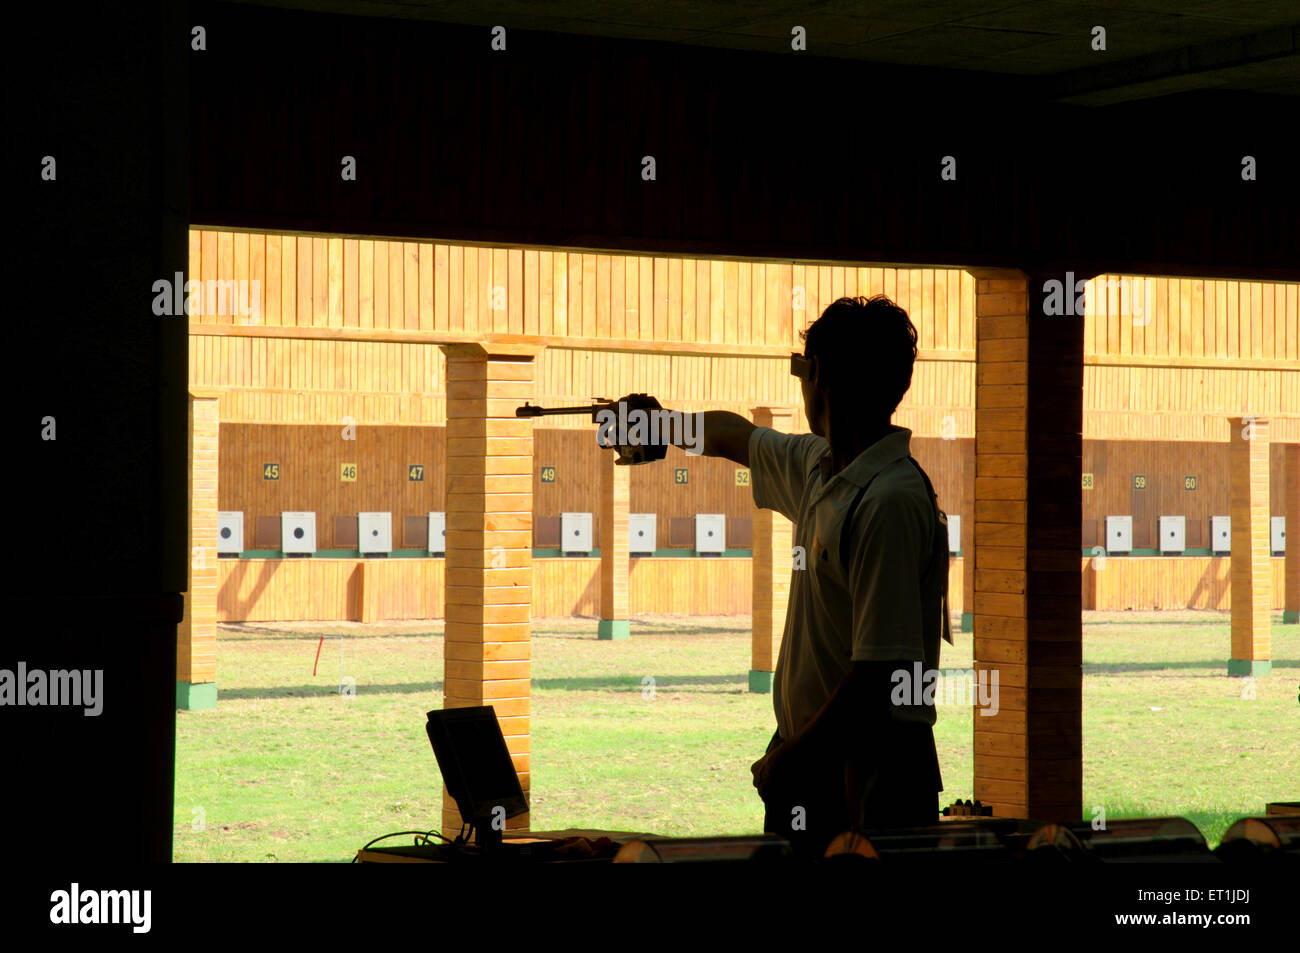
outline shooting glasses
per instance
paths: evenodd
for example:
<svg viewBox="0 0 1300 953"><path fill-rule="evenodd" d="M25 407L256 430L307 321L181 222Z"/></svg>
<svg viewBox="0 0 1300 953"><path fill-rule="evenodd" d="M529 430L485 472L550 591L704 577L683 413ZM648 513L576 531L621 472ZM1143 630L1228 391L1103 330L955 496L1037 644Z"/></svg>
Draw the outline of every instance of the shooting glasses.
<svg viewBox="0 0 1300 953"><path fill-rule="evenodd" d="M791 353L791 374L803 380L810 380L812 364L815 358L806 357L798 353Z"/></svg>

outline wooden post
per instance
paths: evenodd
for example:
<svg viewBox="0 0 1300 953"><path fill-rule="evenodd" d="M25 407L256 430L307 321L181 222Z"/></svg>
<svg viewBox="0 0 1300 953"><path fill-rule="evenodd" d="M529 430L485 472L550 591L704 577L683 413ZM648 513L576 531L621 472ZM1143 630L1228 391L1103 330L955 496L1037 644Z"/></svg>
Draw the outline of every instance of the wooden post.
<svg viewBox="0 0 1300 953"><path fill-rule="evenodd" d="M766 693L772 691L775 667L784 630L792 566L793 527L790 520L770 509L756 509L752 524L752 656L748 687L751 692ZM765 406L752 408L752 418L755 425L790 433L793 427L793 409Z"/></svg>
<svg viewBox="0 0 1300 953"><path fill-rule="evenodd" d="M617 453L604 448L600 453L600 572L601 586L598 637L602 639L627 639L630 633L628 601L629 551L629 515L630 481L629 467L616 465Z"/></svg>
<svg viewBox="0 0 1300 953"><path fill-rule="evenodd" d="M443 345L447 367L445 623L445 708L493 705L526 798L530 790L530 657L532 565L533 420L514 416L517 407L534 398L537 346L489 342ZM462 819L444 784L443 833L459 831ZM505 831L528 830L528 813L507 820Z"/></svg>
<svg viewBox="0 0 1300 953"><path fill-rule="evenodd" d="M215 392L192 390L189 395L188 432L189 456L188 479L189 508L188 585L183 601L184 615L177 631L177 668L176 707L185 710L197 710L215 707L218 689L215 683L218 561L217 550L219 400Z"/></svg>
<svg viewBox="0 0 1300 953"><path fill-rule="evenodd" d="M1283 624L1300 624L1300 444L1287 444L1284 449L1285 489L1283 512L1285 518L1287 538L1284 567L1284 599Z"/></svg>
<svg viewBox="0 0 1300 953"><path fill-rule="evenodd" d="M369 587L367 583L364 560L359 560L353 569L353 583L355 587L355 613L352 621L367 622L367 600Z"/></svg>
<svg viewBox="0 0 1300 953"><path fill-rule="evenodd" d="M1074 314L1074 288L1064 290L1072 305L1062 314L1061 297L1045 298L1051 283L1068 284L1067 274L1028 276L1020 271L975 269L977 353L974 514L975 556L965 564L974 574L974 653L977 678L998 704L995 715L977 701L974 717L974 794L996 813L1048 821L1076 821L1082 817L1081 708L1081 511L1083 316Z"/></svg>
<svg viewBox="0 0 1300 953"><path fill-rule="evenodd" d="M1231 635L1231 655L1228 668L1229 675L1257 676L1268 675L1271 669L1271 628L1272 594L1270 545L1269 434L1268 420L1245 416L1229 418L1231 551L1230 559Z"/></svg>

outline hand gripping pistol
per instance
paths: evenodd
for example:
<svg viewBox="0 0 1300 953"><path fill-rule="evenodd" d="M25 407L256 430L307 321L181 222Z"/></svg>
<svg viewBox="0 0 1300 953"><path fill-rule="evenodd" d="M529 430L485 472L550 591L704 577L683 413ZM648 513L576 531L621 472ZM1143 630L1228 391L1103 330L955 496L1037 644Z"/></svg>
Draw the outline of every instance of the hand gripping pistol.
<svg viewBox="0 0 1300 953"><path fill-rule="evenodd" d="M617 401L600 398L586 406L544 408L527 403L516 410L516 417L537 417L555 415L589 414L593 423L602 425L596 439L601 446L615 448L618 454L617 465L637 465L665 459L668 444L659 436L661 428L652 416L652 411L663 411L656 398L647 394L631 394Z"/></svg>

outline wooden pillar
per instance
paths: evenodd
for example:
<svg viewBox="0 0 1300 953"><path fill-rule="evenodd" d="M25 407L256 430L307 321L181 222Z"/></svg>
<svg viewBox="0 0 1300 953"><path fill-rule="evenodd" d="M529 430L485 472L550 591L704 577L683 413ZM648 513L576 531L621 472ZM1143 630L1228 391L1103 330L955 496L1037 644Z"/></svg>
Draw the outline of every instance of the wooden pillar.
<svg viewBox="0 0 1300 953"><path fill-rule="evenodd" d="M514 416L516 408L535 396L536 346L487 342L445 345L447 380L445 619L445 708L493 705L526 798L530 790L530 656L532 568L533 420ZM444 785L442 830L452 837L463 821ZM506 831L528 830L528 813L506 821Z"/></svg>
<svg viewBox="0 0 1300 953"><path fill-rule="evenodd" d="M785 624L792 566L793 527L791 521L771 509L756 509L752 524L752 655L748 690L761 693L771 692L775 668ZM752 418L755 425L789 433L793 428L793 410L788 407L753 407Z"/></svg>
<svg viewBox="0 0 1300 953"><path fill-rule="evenodd" d="M600 451L600 529L601 573L600 616L597 636L602 639L627 639L630 633L628 601L630 467L616 465L617 454L608 448Z"/></svg>
<svg viewBox="0 0 1300 953"><path fill-rule="evenodd" d="M1066 273L1028 276L1020 271L975 269L977 354L974 525L974 558L966 563L974 572L974 653L977 676L991 693L997 673L996 714L977 702L974 717L974 794L997 814L1073 822L1082 817L1081 712L1081 588L1080 584L1083 342L1083 316L1061 312L1062 297L1049 298L1050 282L1069 283Z"/></svg>
<svg viewBox="0 0 1300 953"><path fill-rule="evenodd" d="M1251 417L1229 418L1231 551L1230 559L1231 649L1228 671L1230 675L1256 676L1269 674L1271 667L1271 629L1272 591L1270 545L1269 433L1267 420Z"/></svg>
<svg viewBox="0 0 1300 953"><path fill-rule="evenodd" d="M176 708L186 710L215 708L218 688L215 683L218 566L217 547L219 400L215 392L192 390L189 395L188 428L189 568L187 589L183 599L184 615L177 631Z"/></svg>
<svg viewBox="0 0 1300 953"><path fill-rule="evenodd" d="M1283 624L1300 624L1300 444L1287 444L1284 449L1285 489L1283 512L1286 522L1287 543L1285 551Z"/></svg>

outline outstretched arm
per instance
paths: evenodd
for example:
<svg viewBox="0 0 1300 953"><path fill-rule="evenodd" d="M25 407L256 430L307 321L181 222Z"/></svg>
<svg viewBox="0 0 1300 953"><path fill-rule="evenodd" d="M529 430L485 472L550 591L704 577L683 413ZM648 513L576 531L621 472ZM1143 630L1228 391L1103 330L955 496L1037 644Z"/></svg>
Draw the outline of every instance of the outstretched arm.
<svg viewBox="0 0 1300 953"><path fill-rule="evenodd" d="M702 455L724 457L745 467L749 467L749 441L755 425L743 416L729 411L703 411L698 416L700 420L698 426L702 428L702 435L697 435ZM682 446L685 441L678 441L675 445Z"/></svg>

